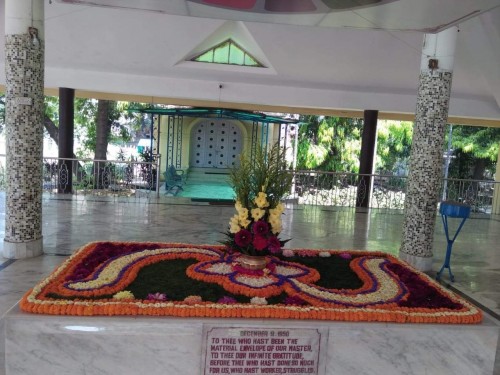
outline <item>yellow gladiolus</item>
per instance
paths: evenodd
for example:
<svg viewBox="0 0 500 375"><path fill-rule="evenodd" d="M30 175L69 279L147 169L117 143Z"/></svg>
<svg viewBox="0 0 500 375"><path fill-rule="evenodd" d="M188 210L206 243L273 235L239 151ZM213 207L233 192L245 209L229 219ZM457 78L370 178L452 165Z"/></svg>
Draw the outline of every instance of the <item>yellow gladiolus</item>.
<svg viewBox="0 0 500 375"><path fill-rule="evenodd" d="M239 225L239 217L238 215L234 215L230 220L230 229L229 229L231 233L236 233L240 231L241 229L241 227Z"/></svg>
<svg viewBox="0 0 500 375"><path fill-rule="evenodd" d="M275 234L281 232L282 228L282 224L281 220L279 216L274 215L269 218L269 222L271 226L271 232Z"/></svg>
<svg viewBox="0 0 500 375"><path fill-rule="evenodd" d="M264 208L269 206L269 202L267 200L267 194L263 192L259 192L257 197L254 199L254 203L260 208Z"/></svg>
<svg viewBox="0 0 500 375"><path fill-rule="evenodd" d="M235 208L238 213L240 213L245 209L241 203L240 201L236 201Z"/></svg>
<svg viewBox="0 0 500 375"><path fill-rule="evenodd" d="M251 210L251 214L252 218L256 221L262 218L265 214L265 210L264 210L260 208L255 208Z"/></svg>
<svg viewBox="0 0 500 375"><path fill-rule="evenodd" d="M246 228L250 225L251 221L247 218L246 218L242 220L240 216L239 220L239 224L244 228Z"/></svg>
<svg viewBox="0 0 500 375"><path fill-rule="evenodd" d="M282 226L281 224L279 225L271 225L271 231L273 234L277 234L281 232L282 230Z"/></svg>
<svg viewBox="0 0 500 375"><path fill-rule="evenodd" d="M248 219L248 214L249 212L247 208L242 208L239 212L239 217L240 221L247 219Z"/></svg>

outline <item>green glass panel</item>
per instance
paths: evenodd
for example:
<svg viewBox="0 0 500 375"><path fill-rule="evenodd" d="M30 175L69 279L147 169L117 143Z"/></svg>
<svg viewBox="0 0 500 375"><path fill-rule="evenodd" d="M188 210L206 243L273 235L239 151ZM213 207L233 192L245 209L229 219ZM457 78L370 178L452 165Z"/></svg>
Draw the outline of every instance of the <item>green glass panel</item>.
<svg viewBox="0 0 500 375"><path fill-rule="evenodd" d="M230 39L229 39L224 42L205 52L197 57L193 58L193 61L223 64L228 64L259 67L263 66L243 49Z"/></svg>
<svg viewBox="0 0 500 375"><path fill-rule="evenodd" d="M260 66L260 65L257 61L247 54L245 54L244 61L244 65L249 66Z"/></svg>
<svg viewBox="0 0 500 375"><path fill-rule="evenodd" d="M213 62L213 50L210 50L201 55L196 58L195 57L195 61L204 62Z"/></svg>
<svg viewBox="0 0 500 375"><path fill-rule="evenodd" d="M214 63L227 64L229 61L229 43L225 43L215 49L214 52Z"/></svg>
<svg viewBox="0 0 500 375"><path fill-rule="evenodd" d="M232 64L240 65L244 65L244 57L245 53L239 48L235 45L231 43L229 53L229 63Z"/></svg>

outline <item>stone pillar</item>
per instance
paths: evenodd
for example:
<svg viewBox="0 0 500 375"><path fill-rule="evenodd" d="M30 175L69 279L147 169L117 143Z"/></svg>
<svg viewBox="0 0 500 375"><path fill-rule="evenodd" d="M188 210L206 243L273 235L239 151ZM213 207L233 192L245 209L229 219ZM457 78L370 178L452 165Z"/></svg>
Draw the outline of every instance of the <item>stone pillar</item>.
<svg viewBox="0 0 500 375"><path fill-rule="evenodd" d="M457 28L453 27L437 34L425 34L422 56L417 103L412 145L411 149L403 225L403 236L399 256L403 259L422 271L430 271L432 266L432 249L434 230L436 222L437 206L442 181L443 151L448 113Z"/></svg>
<svg viewBox="0 0 500 375"><path fill-rule="evenodd" d="M71 159L73 157L74 135L74 104L75 90L70 88L59 88L59 121L58 144L58 154L59 158L67 158ZM59 160L59 180L58 193L72 193L73 162L69 160Z"/></svg>
<svg viewBox="0 0 500 375"><path fill-rule="evenodd" d="M369 207L371 194L372 182L372 177L366 175L373 175L375 150L377 134L377 130L378 110L364 110L364 118L359 166L359 172L360 176L359 178L357 192L356 207Z"/></svg>
<svg viewBox="0 0 500 375"><path fill-rule="evenodd" d="M42 174L43 132L44 46L44 0L5 0L5 48L6 94L5 116L6 130L6 209L5 232L3 256L7 258L23 258L41 255L43 250L42 237Z"/></svg>

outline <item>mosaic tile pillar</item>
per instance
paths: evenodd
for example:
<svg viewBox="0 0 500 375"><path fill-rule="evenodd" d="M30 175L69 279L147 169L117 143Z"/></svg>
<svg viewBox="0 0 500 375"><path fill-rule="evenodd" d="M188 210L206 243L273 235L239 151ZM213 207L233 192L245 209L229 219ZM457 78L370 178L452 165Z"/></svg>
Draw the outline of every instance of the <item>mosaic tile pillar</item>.
<svg viewBox="0 0 500 375"><path fill-rule="evenodd" d="M44 0L5 0L5 46L6 96L5 114L6 132L6 207L5 232L3 256L7 258L23 258L36 256L42 254L42 171L43 131L44 45L43 40Z"/></svg>
<svg viewBox="0 0 500 375"><path fill-rule="evenodd" d="M443 178L443 153L452 79L453 60L457 29L453 27L438 34L429 34L425 36L422 54L422 60L412 145L411 149L403 225L403 233L399 256L403 259L422 271L430 271L432 267L434 229L436 224L437 207Z"/></svg>
<svg viewBox="0 0 500 375"><path fill-rule="evenodd" d="M499 183L495 185L495 186L492 205L492 214L495 215L500 215L500 151L499 151L498 155L497 160L495 176L495 181ZM500 145L499 146L499 150L500 150Z"/></svg>

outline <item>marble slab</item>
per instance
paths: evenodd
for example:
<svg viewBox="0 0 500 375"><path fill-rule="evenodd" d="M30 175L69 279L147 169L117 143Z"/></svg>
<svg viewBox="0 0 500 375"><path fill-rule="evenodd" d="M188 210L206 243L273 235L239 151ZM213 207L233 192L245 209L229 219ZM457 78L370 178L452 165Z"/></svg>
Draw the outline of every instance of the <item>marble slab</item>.
<svg viewBox="0 0 500 375"><path fill-rule="evenodd" d="M5 315L5 328L6 374L59 374L91 374L170 374L197 375L205 373L203 355L205 351L207 327L247 327L255 329L314 329L326 333L319 353L321 365L318 374L336 375L341 374L382 374L386 375L407 374L492 374L498 341L499 327L487 318L484 323L477 325L443 325L421 324L368 323L283 320L146 317L82 317L38 315L23 313L16 306Z"/></svg>

